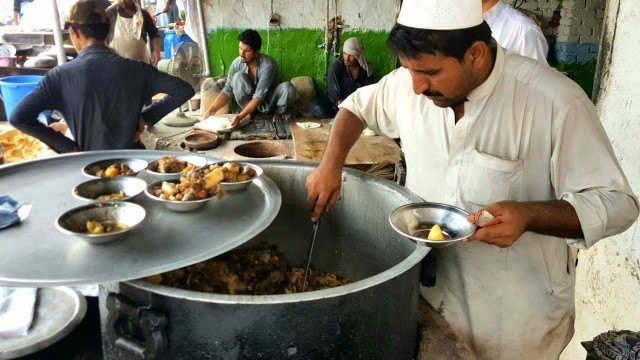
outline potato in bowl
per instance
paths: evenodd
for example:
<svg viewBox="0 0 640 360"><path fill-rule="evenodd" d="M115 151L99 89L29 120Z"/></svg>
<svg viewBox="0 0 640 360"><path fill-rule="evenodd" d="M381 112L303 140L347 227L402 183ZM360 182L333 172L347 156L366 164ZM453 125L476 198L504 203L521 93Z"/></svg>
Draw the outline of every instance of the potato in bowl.
<svg viewBox="0 0 640 360"><path fill-rule="evenodd" d="M141 159L119 158L112 159L107 159L96 161L87 165L82 169L82 173L87 176L93 178L109 178L121 176L134 176L138 175L140 171L144 170L148 165L147 161Z"/></svg>
<svg viewBox="0 0 640 360"><path fill-rule="evenodd" d="M221 169L223 176L223 180L220 182L225 191L231 191L245 189L251 184L253 180L261 176L263 172L262 168L256 165L244 162L218 162L208 165L208 169Z"/></svg>
<svg viewBox="0 0 640 360"><path fill-rule="evenodd" d="M179 179L173 179L158 181L148 186L145 190L145 194L150 198L161 203L169 209L178 212L184 212L193 211L204 207L209 200L214 197L221 198L226 194L220 183L223 178L222 170L211 169L205 167L182 174Z"/></svg>
<svg viewBox="0 0 640 360"><path fill-rule="evenodd" d="M63 233L76 236L88 243L97 245L110 243L123 238L144 220L146 213L145 209L141 206L137 204L129 202L97 202L91 204L80 206L67 211L60 215L56 220L56 227Z"/></svg>

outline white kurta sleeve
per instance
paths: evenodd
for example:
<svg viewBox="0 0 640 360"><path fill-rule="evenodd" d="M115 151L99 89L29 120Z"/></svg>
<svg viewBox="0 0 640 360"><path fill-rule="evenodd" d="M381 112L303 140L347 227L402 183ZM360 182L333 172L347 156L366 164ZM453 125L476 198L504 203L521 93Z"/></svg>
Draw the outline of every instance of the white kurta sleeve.
<svg viewBox="0 0 640 360"><path fill-rule="evenodd" d="M637 219L639 211L638 199L633 193L617 159L609 140L593 105L586 97L579 97L561 109L553 125L553 154L551 160L551 174L557 197L571 203L578 215L584 235L584 239L568 240L569 245L587 249L600 239L625 231Z"/></svg>
<svg viewBox="0 0 640 360"><path fill-rule="evenodd" d="M397 91L407 86L398 83L402 74L402 70L406 71L406 69L397 69L392 72L381 79L378 83L362 87L357 90L344 100L339 106L350 111L358 117L362 122L364 126L368 127L377 134L386 136L392 138L397 138L400 136L396 124L391 120L396 118L395 114L398 98Z"/></svg>
<svg viewBox="0 0 640 360"><path fill-rule="evenodd" d="M549 47L546 39L541 29L534 24L529 22L523 23L511 23L509 29L503 29L503 31L508 31L508 33L502 36L507 38L502 46L521 55L535 59L547 65L547 58Z"/></svg>

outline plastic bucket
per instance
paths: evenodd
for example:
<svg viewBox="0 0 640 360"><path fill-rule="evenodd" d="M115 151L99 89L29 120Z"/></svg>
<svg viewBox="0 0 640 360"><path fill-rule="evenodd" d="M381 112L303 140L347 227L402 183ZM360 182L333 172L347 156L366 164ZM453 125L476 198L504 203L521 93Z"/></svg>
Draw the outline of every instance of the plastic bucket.
<svg viewBox="0 0 640 360"><path fill-rule="evenodd" d="M34 89L43 77L40 75L22 75L18 76L12 76L0 78L0 87L1 97L4 103L5 112L8 120L9 119L14 107L30 92Z"/></svg>
<svg viewBox="0 0 640 360"><path fill-rule="evenodd" d="M173 41L174 43L174 52L178 47L180 43L187 41L192 41L192 39L185 33L181 36L177 36L177 33L175 36Z"/></svg>
<svg viewBox="0 0 640 360"><path fill-rule="evenodd" d="M174 30L165 30L163 43L164 59L172 59L174 56L174 54L180 43L187 41L193 41L186 33L178 37Z"/></svg>
<svg viewBox="0 0 640 360"><path fill-rule="evenodd" d="M176 36L175 31L171 30L165 30L164 32L163 47L164 55L164 59L170 59L173 57L173 53L175 49L175 40Z"/></svg>

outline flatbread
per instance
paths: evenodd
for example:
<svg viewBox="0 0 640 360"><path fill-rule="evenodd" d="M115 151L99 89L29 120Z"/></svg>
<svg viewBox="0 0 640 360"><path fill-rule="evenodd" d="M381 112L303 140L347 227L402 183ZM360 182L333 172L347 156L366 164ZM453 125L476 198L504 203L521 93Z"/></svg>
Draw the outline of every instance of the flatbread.
<svg viewBox="0 0 640 360"><path fill-rule="evenodd" d="M196 124L194 127L198 129L215 132L228 132L234 129L231 125L231 123L234 115L223 115L221 116L211 116L204 120Z"/></svg>
<svg viewBox="0 0 640 360"><path fill-rule="evenodd" d="M297 126L298 126L304 129L308 129L317 128L321 127L321 124L314 122L297 122Z"/></svg>
<svg viewBox="0 0 640 360"><path fill-rule="evenodd" d="M35 138L23 133L16 129L12 129L0 133L0 145L2 148L2 158L5 163L11 163L38 158L47 148L47 146L39 140Z"/></svg>

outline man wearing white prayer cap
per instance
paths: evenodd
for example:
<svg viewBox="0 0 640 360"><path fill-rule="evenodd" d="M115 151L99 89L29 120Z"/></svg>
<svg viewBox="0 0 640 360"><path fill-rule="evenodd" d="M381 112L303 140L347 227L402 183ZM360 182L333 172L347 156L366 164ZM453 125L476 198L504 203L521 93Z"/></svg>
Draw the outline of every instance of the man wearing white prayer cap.
<svg viewBox="0 0 640 360"><path fill-rule="evenodd" d="M361 40L355 37L351 37L345 41L343 48L343 57L334 59L328 68L327 73L327 90L324 97L312 103L310 108L310 112L314 117L323 118L333 118L338 111L338 105L356 90L361 87L373 83L373 72L371 66L367 61L365 57L365 49Z"/></svg>
<svg viewBox="0 0 640 360"><path fill-rule="evenodd" d="M340 105L322 161L307 179L307 205L313 211L312 222L331 208L340 194L342 166L350 149L366 125L377 133L401 140L407 167L406 187L427 201L454 205L474 214L484 209L495 217L495 221L478 224L478 230L466 240L435 250L437 279L434 287L421 287L421 295L444 316L478 359L556 359L572 337L575 314L574 302L575 262L571 257L570 246L585 249L602 239L622 232L632 225L639 213L638 199L631 190L593 105L578 85L552 68L530 58L506 51L492 40L489 25L483 20L480 0L404 0L396 25L390 32L388 44L402 65L375 84L358 89Z"/></svg>

